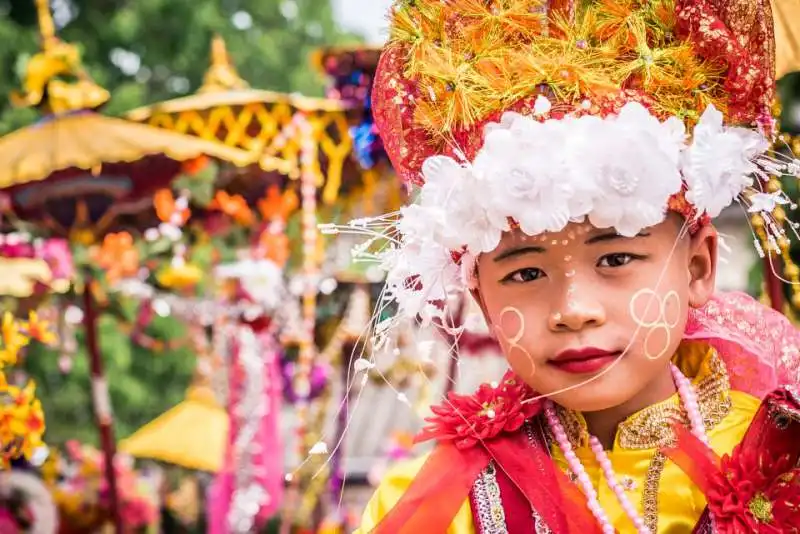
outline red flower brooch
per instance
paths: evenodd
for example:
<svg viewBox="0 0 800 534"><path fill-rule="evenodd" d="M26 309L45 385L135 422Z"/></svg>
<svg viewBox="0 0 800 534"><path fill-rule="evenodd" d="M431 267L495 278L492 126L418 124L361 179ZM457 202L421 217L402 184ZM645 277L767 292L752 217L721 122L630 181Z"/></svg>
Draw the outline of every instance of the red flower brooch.
<svg viewBox="0 0 800 534"><path fill-rule="evenodd" d="M800 532L800 470L793 465L788 455L774 461L768 457L763 449L749 448L737 446L731 455L725 455L721 460L720 470L711 477L707 495L709 510L712 514L718 532L725 534L777 534Z"/></svg>
<svg viewBox="0 0 800 534"><path fill-rule="evenodd" d="M542 403L530 400L536 396L528 386L509 371L499 385L482 384L474 395L467 396L450 393L444 403L431 409L435 415L425 420L428 424L416 438L417 442L432 440L452 441L458 449L470 448L481 442L493 439L502 433L512 433L520 429L526 421L540 412Z"/></svg>
<svg viewBox="0 0 800 534"><path fill-rule="evenodd" d="M777 534L800 533L800 468L793 465L789 455L774 459L765 448L738 445L731 454L719 458L704 444L680 425L675 427L676 446L663 450L692 480L706 496L708 503L708 510L713 518L716 532L720 534Z"/></svg>

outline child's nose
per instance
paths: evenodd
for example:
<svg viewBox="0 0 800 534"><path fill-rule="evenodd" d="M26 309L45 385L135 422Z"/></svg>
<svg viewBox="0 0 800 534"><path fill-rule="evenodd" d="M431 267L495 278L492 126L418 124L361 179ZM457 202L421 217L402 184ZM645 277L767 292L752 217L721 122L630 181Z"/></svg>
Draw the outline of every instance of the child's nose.
<svg viewBox="0 0 800 534"><path fill-rule="evenodd" d="M605 323L606 319L605 309L601 302L592 295L590 291L580 291L569 295L564 301L563 305L553 311L548 318L548 326L553 331L578 331L584 328L599 326Z"/></svg>

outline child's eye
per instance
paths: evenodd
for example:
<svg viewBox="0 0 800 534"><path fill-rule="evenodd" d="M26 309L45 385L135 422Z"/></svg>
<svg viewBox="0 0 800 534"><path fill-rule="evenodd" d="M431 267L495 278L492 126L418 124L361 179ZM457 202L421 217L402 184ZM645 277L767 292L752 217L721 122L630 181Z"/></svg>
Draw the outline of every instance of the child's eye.
<svg viewBox="0 0 800 534"><path fill-rule="evenodd" d="M623 253L607 254L599 259L598 266L601 267L606 267L615 268L624 266L628 264L632 261L639 258L633 254Z"/></svg>
<svg viewBox="0 0 800 534"><path fill-rule="evenodd" d="M513 272L503 278L502 282L526 283L535 281L544 276L544 272L540 269L536 268L525 268Z"/></svg>

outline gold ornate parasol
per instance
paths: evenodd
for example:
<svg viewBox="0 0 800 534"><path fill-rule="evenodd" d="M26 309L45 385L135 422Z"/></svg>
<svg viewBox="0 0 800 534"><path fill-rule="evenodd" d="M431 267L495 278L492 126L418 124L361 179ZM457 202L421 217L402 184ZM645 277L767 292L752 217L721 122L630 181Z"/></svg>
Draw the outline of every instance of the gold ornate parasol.
<svg viewBox="0 0 800 534"><path fill-rule="evenodd" d="M54 27L46 0L36 0L41 32L42 49L28 61L22 93L13 93L11 98L14 105L40 108L46 117L36 124L19 130L0 138L0 161L5 162L0 168L0 189L46 179L55 173L71 169L77 169L98 172L104 164L134 162L150 156L162 155L176 161L186 161L205 155L243 166L253 162L250 154L229 146L102 115L96 111L110 99L108 92L96 84L83 69L77 49L71 44L61 42L54 34Z"/></svg>
<svg viewBox="0 0 800 534"><path fill-rule="evenodd" d="M319 160L313 163L318 167L325 166L323 173L325 184L322 197L324 202L332 203L336 200L342 181L342 174L352 147L347 114L350 106L337 100L306 97L253 89L239 76L230 60L223 40L217 35L211 44L211 64L202 86L196 94L133 110L126 115L128 119L207 140L219 140L227 146L245 150L253 154L265 172L276 171L293 179L299 178L301 171L300 155L302 142L298 132L287 136L296 114L301 113L311 126L313 138L318 147Z"/></svg>

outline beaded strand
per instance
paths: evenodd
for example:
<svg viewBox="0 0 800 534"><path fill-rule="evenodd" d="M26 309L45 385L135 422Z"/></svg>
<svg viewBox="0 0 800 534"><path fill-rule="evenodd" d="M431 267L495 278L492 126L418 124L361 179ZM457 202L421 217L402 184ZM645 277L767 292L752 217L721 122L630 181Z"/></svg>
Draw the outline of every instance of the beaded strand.
<svg viewBox="0 0 800 534"><path fill-rule="evenodd" d="M577 456L556 413L554 403L548 399L545 403L544 414L557 442L565 457L570 470L576 477L587 499L588 507L601 526L603 534L614 534L615 530L607 515L600 505L598 495L583 465ZM590 436L590 445L601 468L608 485L612 489L626 514L630 518L639 534L653 534L647 526L626 494L624 489L618 481L611 462L600 441L596 437ZM672 363L671 372L682 404L687 413L693 435L708 446L709 442L703 418L692 382Z"/></svg>

